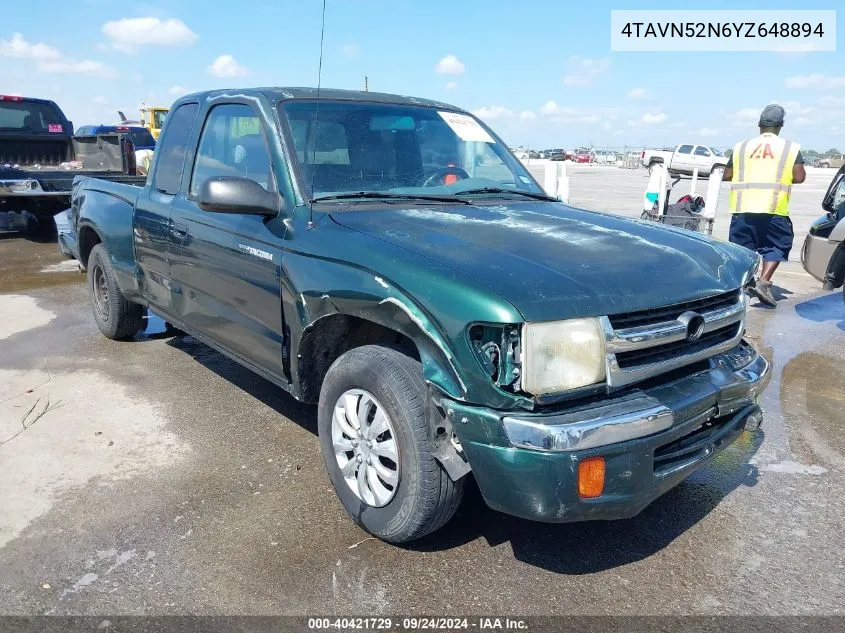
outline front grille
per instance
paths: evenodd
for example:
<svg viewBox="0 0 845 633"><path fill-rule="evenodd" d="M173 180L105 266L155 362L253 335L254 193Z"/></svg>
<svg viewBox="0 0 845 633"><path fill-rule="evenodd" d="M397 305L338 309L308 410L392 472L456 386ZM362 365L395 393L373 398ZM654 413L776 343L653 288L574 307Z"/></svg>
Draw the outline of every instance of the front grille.
<svg viewBox="0 0 845 633"><path fill-rule="evenodd" d="M629 369L674 359L683 356L695 354L731 340L738 335L742 323L735 323L707 333L694 343L683 340L625 352L616 353L616 359L620 369Z"/></svg>
<svg viewBox="0 0 845 633"><path fill-rule="evenodd" d="M687 311L692 311L700 313L714 311L734 305L739 301L741 290L737 289L729 292L702 299L651 309L616 315L609 315L609 320L614 330L636 327L675 320L683 313Z"/></svg>

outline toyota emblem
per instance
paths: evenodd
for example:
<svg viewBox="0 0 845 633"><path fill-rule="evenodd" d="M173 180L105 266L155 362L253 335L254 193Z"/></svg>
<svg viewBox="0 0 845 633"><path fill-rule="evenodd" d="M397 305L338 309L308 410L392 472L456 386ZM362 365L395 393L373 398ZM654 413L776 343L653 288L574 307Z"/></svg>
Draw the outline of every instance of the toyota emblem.
<svg viewBox="0 0 845 633"><path fill-rule="evenodd" d="M705 325L705 319L697 312L688 311L681 314L677 320L685 326L686 334L686 340L690 343L695 343L701 338L704 333Z"/></svg>

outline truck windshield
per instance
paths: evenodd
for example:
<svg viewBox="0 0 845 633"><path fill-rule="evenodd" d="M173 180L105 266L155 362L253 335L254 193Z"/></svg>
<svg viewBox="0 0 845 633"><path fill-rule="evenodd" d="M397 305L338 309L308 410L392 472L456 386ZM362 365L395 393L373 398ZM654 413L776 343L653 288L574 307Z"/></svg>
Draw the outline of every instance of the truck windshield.
<svg viewBox="0 0 845 633"><path fill-rule="evenodd" d="M54 106L46 103L23 101L0 100L0 129L4 132L15 132L35 134L44 133L71 133L71 130L65 129L63 118Z"/></svg>
<svg viewBox="0 0 845 633"><path fill-rule="evenodd" d="M156 129L162 129L163 125L168 112L167 110L155 110L152 114L154 123L153 127Z"/></svg>
<svg viewBox="0 0 845 633"><path fill-rule="evenodd" d="M490 196L507 196L509 191L543 194L542 190L518 160L474 117L467 114L418 106L324 100L317 105L314 101L293 101L282 104L283 118L287 120L304 189L312 199L356 192L384 192L400 194L455 195L465 191L487 189Z"/></svg>

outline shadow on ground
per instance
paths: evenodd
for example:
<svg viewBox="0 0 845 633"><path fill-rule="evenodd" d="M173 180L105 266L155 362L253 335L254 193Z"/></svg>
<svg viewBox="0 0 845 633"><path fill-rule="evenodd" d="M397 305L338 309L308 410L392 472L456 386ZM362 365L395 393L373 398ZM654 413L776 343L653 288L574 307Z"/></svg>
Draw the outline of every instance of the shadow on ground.
<svg viewBox="0 0 845 633"><path fill-rule="evenodd" d="M796 305L795 310L799 317L815 322L820 323L833 322L839 330L845 331L845 304L843 304L843 295L838 290L837 292L805 301Z"/></svg>

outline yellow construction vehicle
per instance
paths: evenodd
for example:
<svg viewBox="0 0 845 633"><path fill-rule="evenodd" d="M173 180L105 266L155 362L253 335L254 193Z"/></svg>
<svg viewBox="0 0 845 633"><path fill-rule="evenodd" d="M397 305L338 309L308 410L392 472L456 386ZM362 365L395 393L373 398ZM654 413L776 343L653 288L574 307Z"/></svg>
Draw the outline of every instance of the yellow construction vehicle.
<svg viewBox="0 0 845 633"><path fill-rule="evenodd" d="M156 140L157 140L161 132L164 122L166 116L169 111L169 107L153 107L142 105L140 110L141 116L141 124L148 129Z"/></svg>

